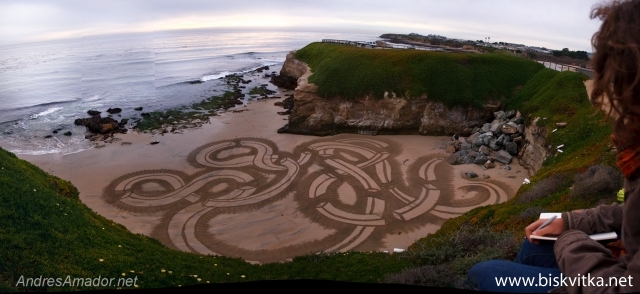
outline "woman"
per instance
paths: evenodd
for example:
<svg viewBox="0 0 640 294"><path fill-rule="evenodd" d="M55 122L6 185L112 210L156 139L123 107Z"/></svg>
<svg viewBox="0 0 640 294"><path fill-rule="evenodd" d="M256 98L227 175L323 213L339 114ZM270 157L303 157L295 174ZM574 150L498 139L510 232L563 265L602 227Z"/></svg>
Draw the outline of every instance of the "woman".
<svg viewBox="0 0 640 294"><path fill-rule="evenodd" d="M591 17L603 20L600 30L591 38L595 51L593 58L595 75L592 96L594 106L607 108L616 122L612 139L618 150L617 164L625 176L625 200L623 204L605 205L590 209L562 213L562 217L556 219L543 229L535 230L546 220L538 220L525 228L526 237L516 262L500 261L489 261L475 265L469 272L469 279L477 284L479 290L513 292L541 292L600 293L640 292L640 201L640 86L640 0L612 1L593 9ZM616 259L607 248L589 238L588 234L619 230L627 253ZM533 285L523 286L524 280L520 280L520 285L498 286L496 278L533 278ZM533 241L530 235L559 235L557 242Z"/></svg>

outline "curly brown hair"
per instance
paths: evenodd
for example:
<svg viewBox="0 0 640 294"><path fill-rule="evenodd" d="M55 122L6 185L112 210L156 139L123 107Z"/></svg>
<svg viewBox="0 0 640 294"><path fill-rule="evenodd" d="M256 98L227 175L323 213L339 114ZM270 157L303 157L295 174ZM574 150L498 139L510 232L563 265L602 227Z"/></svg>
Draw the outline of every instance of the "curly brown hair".
<svg viewBox="0 0 640 294"><path fill-rule="evenodd" d="M594 34L591 41L594 49L593 63L595 72L594 85L591 96L593 104L597 106L610 105L609 112L615 119L614 137L617 144L624 148L630 145L636 145L640 143L638 139L640 134L640 7L640 0L631 0L629 1L613 1L601 4L593 8L591 14L592 19L598 18L604 21L599 30Z"/></svg>

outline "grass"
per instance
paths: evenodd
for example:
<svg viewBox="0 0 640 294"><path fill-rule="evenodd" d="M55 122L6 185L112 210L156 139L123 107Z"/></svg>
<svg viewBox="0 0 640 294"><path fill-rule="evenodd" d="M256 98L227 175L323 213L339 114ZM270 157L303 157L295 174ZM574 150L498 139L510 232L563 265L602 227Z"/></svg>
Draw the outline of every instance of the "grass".
<svg viewBox="0 0 640 294"><path fill-rule="evenodd" d="M500 54L466 54L412 50L376 50L322 43L312 43L294 53L296 58L305 62L311 67L313 73L310 77L310 81L318 85L318 93L325 97L339 96L348 99L370 95L377 98L382 98L385 92L392 92L401 97L412 98L426 96L430 99L441 102L448 106L460 105L465 106L480 106L486 103L511 98L516 88L523 85L544 67L540 64L526 59Z"/></svg>

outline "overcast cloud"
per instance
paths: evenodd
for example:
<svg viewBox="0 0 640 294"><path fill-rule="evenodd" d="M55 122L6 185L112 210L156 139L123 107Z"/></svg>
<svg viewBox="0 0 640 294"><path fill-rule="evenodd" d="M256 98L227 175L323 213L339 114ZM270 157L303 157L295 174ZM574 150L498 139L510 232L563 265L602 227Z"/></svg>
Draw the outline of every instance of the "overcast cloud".
<svg viewBox="0 0 640 294"><path fill-rule="evenodd" d="M227 1L196 0L192 1L142 1L120 0L98 1L65 0L59 1L15 0L3 0L0 4L0 45L109 33L214 27L241 27L326 28L350 31L358 30L370 32L375 35L389 32L402 33L438 34L453 38L480 40L490 36L491 41L503 41L557 49L567 47L572 50L591 51L590 39L601 23L600 19L591 20L589 16L592 6L601 2L593 0L535 1L489 0L484 1L474 0L424 1L409 0L391 1L337 1L333 0L311 1L261 1L257 0Z"/></svg>

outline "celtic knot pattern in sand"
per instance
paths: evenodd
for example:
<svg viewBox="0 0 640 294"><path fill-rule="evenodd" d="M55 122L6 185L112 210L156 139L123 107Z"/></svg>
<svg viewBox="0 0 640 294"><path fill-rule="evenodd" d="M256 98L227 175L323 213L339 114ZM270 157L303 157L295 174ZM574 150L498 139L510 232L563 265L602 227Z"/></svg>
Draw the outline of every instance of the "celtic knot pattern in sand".
<svg viewBox="0 0 640 294"><path fill-rule="evenodd" d="M439 226L446 219L457 216L475 207L503 202L508 198L505 185L497 181L468 180L464 186L456 187L450 183L453 176L452 168L438 156L424 156L412 163L405 172L395 158L401 149L396 143L378 138L351 135L317 140L299 146L291 153L281 152L274 143L263 139L245 138L215 142L198 148L186 159L201 171L191 175L173 170L142 171L120 177L105 189L104 195L108 202L124 210L143 212L164 212L164 216L153 235L169 246L184 251L242 257L249 260L268 261L281 260L305 253L356 250L374 250L382 246L385 237L398 231L409 230L428 224ZM327 233L301 243L283 241L282 245L266 246L261 250L243 248L240 244L231 244L215 234L224 230L212 230L212 226L225 226L224 216L241 214L249 220L254 212L261 209L269 209L287 201L294 203L299 217L325 229ZM254 232L247 235L244 242L259 242L261 232ZM228 228L232 230L249 230L241 225ZM306 227L301 224L299 230L303 231Z"/></svg>

